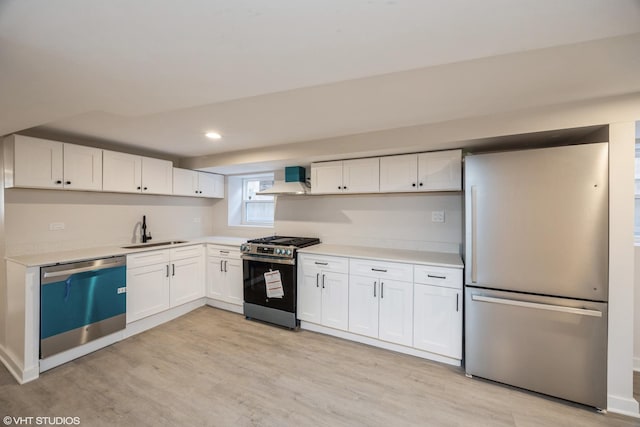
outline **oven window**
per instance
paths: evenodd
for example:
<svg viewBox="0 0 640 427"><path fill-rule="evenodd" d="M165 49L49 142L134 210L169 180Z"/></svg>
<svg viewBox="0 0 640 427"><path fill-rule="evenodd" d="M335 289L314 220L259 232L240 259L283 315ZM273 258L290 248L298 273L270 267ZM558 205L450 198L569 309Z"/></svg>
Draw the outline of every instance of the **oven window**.
<svg viewBox="0 0 640 427"><path fill-rule="evenodd" d="M268 262L243 260L244 302L295 313L296 307L296 266ZM282 298L267 298L264 274L271 271L278 271L280 272L284 295Z"/></svg>

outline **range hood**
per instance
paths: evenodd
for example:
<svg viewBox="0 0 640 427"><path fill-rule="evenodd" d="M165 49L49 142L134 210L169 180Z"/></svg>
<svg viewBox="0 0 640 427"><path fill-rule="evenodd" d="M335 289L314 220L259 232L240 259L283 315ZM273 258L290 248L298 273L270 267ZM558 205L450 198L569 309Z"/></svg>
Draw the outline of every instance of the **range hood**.
<svg viewBox="0 0 640 427"><path fill-rule="evenodd" d="M305 177L305 168L295 166L297 167L285 167L285 181L275 181L273 186L255 194L262 195L277 195L281 194L294 195L301 195L308 194L310 187L306 182Z"/></svg>

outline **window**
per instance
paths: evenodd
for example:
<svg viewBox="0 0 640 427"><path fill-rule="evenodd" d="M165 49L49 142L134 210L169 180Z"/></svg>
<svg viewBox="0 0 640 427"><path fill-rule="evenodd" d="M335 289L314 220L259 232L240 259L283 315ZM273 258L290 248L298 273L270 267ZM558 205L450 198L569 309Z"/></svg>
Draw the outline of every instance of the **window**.
<svg viewBox="0 0 640 427"><path fill-rule="evenodd" d="M241 206L242 218L241 223L244 225L273 225L274 215L274 196L262 195L255 194L272 187L274 182L272 174L269 176L244 177L242 181L242 208Z"/></svg>

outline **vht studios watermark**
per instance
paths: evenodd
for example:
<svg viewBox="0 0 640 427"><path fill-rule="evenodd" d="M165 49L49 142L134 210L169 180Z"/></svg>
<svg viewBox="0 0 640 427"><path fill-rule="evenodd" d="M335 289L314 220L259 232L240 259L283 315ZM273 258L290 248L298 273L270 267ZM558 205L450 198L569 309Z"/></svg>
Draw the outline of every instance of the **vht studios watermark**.
<svg viewBox="0 0 640 427"><path fill-rule="evenodd" d="M33 416L24 417L6 416L2 419L5 426L15 425L43 425L48 426L71 425L80 425L80 417L61 417L57 416L53 417Z"/></svg>

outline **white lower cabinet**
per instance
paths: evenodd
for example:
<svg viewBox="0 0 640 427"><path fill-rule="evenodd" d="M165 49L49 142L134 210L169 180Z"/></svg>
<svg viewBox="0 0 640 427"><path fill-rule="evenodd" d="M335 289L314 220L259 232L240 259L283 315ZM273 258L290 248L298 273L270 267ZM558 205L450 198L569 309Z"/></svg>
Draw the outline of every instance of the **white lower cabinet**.
<svg viewBox="0 0 640 427"><path fill-rule="evenodd" d="M353 275L349 277L349 331L355 333L394 343L408 346L412 345L413 283Z"/></svg>
<svg viewBox="0 0 640 427"><path fill-rule="evenodd" d="M206 296L212 299L239 306L243 305L243 285L242 262L239 250L222 246L208 245L207 252L207 289Z"/></svg>
<svg viewBox="0 0 640 427"><path fill-rule="evenodd" d="M304 328L452 364L459 365L462 358L462 269L363 259L300 253L298 257L298 287L297 314Z"/></svg>
<svg viewBox="0 0 640 427"><path fill-rule="evenodd" d="M462 359L462 299L461 290L421 284L415 284L414 307L414 347L423 350L457 359Z"/></svg>
<svg viewBox="0 0 640 427"><path fill-rule="evenodd" d="M462 270L449 268L426 266L415 266L414 303L414 347L427 351L456 359L462 359L462 335L463 313Z"/></svg>
<svg viewBox="0 0 640 427"><path fill-rule="evenodd" d="M344 258L323 256L311 256L300 254L298 258L298 279L297 312L298 319L341 330L348 330L348 301L349 293L348 274L348 260Z"/></svg>
<svg viewBox="0 0 640 427"><path fill-rule="evenodd" d="M127 324L205 296L203 250L201 245L183 247L138 253L127 256Z"/></svg>

